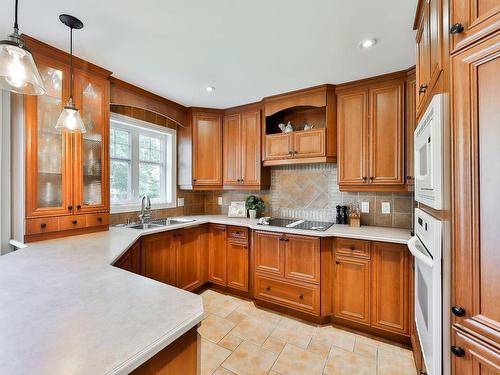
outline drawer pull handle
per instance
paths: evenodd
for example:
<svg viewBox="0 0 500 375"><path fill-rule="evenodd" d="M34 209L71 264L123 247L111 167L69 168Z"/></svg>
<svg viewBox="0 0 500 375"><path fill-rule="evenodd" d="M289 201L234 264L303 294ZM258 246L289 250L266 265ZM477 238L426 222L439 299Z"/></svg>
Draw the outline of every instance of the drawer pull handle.
<svg viewBox="0 0 500 375"><path fill-rule="evenodd" d="M465 316L465 309L464 309L461 307L453 306L451 310L452 310L452 313L456 316L461 317Z"/></svg>
<svg viewBox="0 0 500 375"><path fill-rule="evenodd" d="M77 224L77 220L73 220L72 223L72 224L76 225Z"/></svg>
<svg viewBox="0 0 500 375"><path fill-rule="evenodd" d="M238 232L234 232L236 236L237 235L240 235L242 233Z"/></svg>
<svg viewBox="0 0 500 375"><path fill-rule="evenodd" d="M73 206L69 205L71 206L69 206L66 208L70 211L73 210Z"/></svg>
<svg viewBox="0 0 500 375"><path fill-rule="evenodd" d="M352 252L353 250L354 252L355 248L354 246L350 246L350 248L349 248Z"/></svg>
<svg viewBox="0 0 500 375"><path fill-rule="evenodd" d="M299 299L304 299L304 295L302 294L300 294Z"/></svg>
<svg viewBox="0 0 500 375"><path fill-rule="evenodd" d="M45 223L41 223L40 226L42 228L46 228L47 224Z"/></svg>
<svg viewBox="0 0 500 375"><path fill-rule="evenodd" d="M426 85L421 85L419 88L419 94L422 94L426 92L428 86Z"/></svg>
<svg viewBox="0 0 500 375"><path fill-rule="evenodd" d="M269 287L268 285L266 288L267 291L270 291L271 289L270 285Z"/></svg>
<svg viewBox="0 0 500 375"><path fill-rule="evenodd" d="M100 217L97 219L97 221L102 222L103 219Z"/></svg>
<svg viewBox="0 0 500 375"><path fill-rule="evenodd" d="M458 34L463 32L464 30L464 26L460 23L455 23L450 29L450 33L453 34Z"/></svg>
<svg viewBox="0 0 500 375"><path fill-rule="evenodd" d="M452 352L455 356L460 357L464 357L465 355L465 350L463 348L456 346L452 346L451 349Z"/></svg>

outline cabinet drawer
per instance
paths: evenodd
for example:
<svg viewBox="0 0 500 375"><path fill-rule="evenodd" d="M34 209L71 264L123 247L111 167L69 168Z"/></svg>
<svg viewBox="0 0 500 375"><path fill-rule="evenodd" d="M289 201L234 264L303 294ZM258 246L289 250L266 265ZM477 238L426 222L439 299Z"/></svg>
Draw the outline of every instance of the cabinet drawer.
<svg viewBox="0 0 500 375"><path fill-rule="evenodd" d="M101 213L99 214L92 214L86 215L86 226L89 227L105 225L109 225L109 214L107 213Z"/></svg>
<svg viewBox="0 0 500 375"><path fill-rule="evenodd" d="M26 219L26 235L29 235L43 233L54 232L59 230L59 223L58 218L41 218L37 219Z"/></svg>
<svg viewBox="0 0 500 375"><path fill-rule="evenodd" d="M284 306L294 309L306 312L311 314L318 315L320 311L320 291L319 286L310 285L299 283L264 277L257 275L255 277L255 298L278 304Z"/></svg>
<svg viewBox="0 0 500 375"><path fill-rule="evenodd" d="M350 256L354 256L366 258L370 258L370 241L352 239L336 238L335 241L335 253L339 255Z"/></svg>
<svg viewBox="0 0 500 375"><path fill-rule="evenodd" d="M232 239L246 241L248 240L248 229L243 227L228 227L228 232L227 234L229 239Z"/></svg>
<svg viewBox="0 0 500 375"><path fill-rule="evenodd" d="M59 217L59 230L61 231L75 229L82 228L86 227L86 216L84 215L75 215L71 216Z"/></svg>

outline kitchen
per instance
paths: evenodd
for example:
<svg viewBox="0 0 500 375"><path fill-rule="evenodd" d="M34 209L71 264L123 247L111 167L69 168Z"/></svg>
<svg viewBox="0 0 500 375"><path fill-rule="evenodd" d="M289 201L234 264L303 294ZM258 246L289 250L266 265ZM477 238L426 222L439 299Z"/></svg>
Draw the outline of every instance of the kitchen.
<svg viewBox="0 0 500 375"><path fill-rule="evenodd" d="M87 4L4 0L0 22L5 40L0 42L1 146L0 369L1 374L179 374L500 374L500 315L497 271L499 234L494 220L500 206L497 196L499 154L493 140L498 131L500 2L492 1L439 0L346 4L318 1L317 8L304 4L185 4L170 2L160 5L157 12L138 4ZM278 16L301 28L278 27L275 33L248 24L275 24Z"/></svg>

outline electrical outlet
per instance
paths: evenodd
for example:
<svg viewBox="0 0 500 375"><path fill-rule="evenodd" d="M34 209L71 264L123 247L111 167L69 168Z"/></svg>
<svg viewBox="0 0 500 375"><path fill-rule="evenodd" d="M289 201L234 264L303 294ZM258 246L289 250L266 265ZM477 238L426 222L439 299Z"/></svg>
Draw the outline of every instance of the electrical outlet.
<svg viewBox="0 0 500 375"><path fill-rule="evenodd" d="M222 197L218 197L218 205L223 205L223 198Z"/></svg>
<svg viewBox="0 0 500 375"><path fill-rule="evenodd" d="M183 207L185 203L184 198L178 198L177 201L177 206L179 207Z"/></svg>
<svg viewBox="0 0 500 375"><path fill-rule="evenodd" d="M382 202L382 207L381 205L382 213L383 214L390 214L391 212L390 202Z"/></svg>
<svg viewBox="0 0 500 375"><path fill-rule="evenodd" d="M369 213L370 209L369 211L369 202L361 202L361 213Z"/></svg>

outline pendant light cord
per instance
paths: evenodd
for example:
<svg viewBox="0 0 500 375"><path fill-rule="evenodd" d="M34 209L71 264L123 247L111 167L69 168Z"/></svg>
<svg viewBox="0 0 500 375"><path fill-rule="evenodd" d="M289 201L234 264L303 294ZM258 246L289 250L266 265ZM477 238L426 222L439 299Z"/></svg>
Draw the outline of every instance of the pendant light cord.
<svg viewBox="0 0 500 375"><path fill-rule="evenodd" d="M73 29L74 28L70 27L70 99L73 100L73 34Z"/></svg>
<svg viewBox="0 0 500 375"><path fill-rule="evenodd" d="M14 29L17 30L18 30L18 0L15 0L15 16Z"/></svg>

